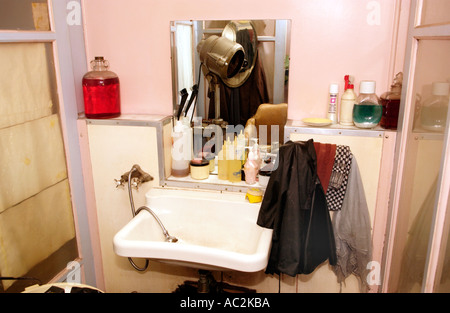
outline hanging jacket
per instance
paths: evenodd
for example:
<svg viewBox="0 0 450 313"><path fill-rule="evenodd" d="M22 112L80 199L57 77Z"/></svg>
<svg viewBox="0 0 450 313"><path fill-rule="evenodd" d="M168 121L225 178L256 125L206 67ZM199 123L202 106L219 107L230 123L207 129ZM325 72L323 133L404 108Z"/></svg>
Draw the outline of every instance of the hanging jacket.
<svg viewBox="0 0 450 313"><path fill-rule="evenodd" d="M306 142L288 142L280 148L277 168L271 175L260 209L257 224L263 227L273 229L272 245L266 273L270 274L277 273L283 273L293 276L297 274L309 274L319 265L328 259L331 265L336 265L336 256L335 241L330 217L328 211L324 192L317 175L317 162L313 139Z"/></svg>

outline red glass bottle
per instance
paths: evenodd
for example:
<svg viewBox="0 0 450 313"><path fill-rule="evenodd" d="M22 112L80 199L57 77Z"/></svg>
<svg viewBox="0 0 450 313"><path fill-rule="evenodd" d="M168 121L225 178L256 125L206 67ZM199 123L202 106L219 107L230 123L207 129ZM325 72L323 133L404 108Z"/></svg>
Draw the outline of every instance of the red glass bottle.
<svg viewBox="0 0 450 313"><path fill-rule="evenodd" d="M380 98L383 109L382 113L382 117L379 125L385 129L389 129L396 130L398 122L399 116L399 111L401 99L402 85L403 75L401 72L396 75L390 91L384 93Z"/></svg>
<svg viewBox="0 0 450 313"><path fill-rule="evenodd" d="M95 59L90 63L92 70L84 75L82 82L84 99L85 112L86 118L111 118L120 116L121 112L120 93L120 84L118 76L115 73L108 70L109 66L109 62L102 57L95 57Z"/></svg>

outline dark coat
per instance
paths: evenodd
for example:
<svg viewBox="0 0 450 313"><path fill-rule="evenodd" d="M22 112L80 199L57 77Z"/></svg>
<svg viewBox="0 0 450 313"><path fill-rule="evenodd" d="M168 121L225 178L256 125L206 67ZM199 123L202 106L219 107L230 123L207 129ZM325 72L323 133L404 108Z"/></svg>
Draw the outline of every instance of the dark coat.
<svg viewBox="0 0 450 313"><path fill-rule="evenodd" d="M270 274L277 273L283 273L293 276L297 274L309 274L319 265L328 259L331 265L336 265L336 254L335 241L331 221L327 207L325 195L317 175L317 166L316 155L313 140L305 142L288 142L280 148L278 159L278 166L271 176L261 206L257 222L260 226L273 229L272 245L266 273Z"/></svg>

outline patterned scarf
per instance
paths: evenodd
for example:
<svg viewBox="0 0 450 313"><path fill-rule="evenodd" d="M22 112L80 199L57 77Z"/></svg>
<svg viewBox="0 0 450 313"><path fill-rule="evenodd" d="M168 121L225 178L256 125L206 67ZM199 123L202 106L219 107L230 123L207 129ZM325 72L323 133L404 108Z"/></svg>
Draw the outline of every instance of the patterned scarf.
<svg viewBox="0 0 450 313"><path fill-rule="evenodd" d="M336 211L341 209L347 187L349 173L353 156L348 146L338 145L336 148L336 155L330 179L328 187L326 194L327 203L329 211Z"/></svg>

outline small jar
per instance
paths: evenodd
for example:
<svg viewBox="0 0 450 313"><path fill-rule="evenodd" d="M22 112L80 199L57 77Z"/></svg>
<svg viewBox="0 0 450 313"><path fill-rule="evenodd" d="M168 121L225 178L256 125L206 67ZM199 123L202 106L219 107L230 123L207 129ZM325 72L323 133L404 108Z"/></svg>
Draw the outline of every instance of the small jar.
<svg viewBox="0 0 450 313"><path fill-rule="evenodd" d="M360 128L372 128L376 127L379 123L381 119L382 115L382 107L379 99L375 92L376 90L376 81L361 81L360 86L360 93L353 108L353 121L355 125Z"/></svg>
<svg viewBox="0 0 450 313"><path fill-rule="evenodd" d="M197 180L203 180L208 178L209 176L209 166L210 162L208 160L202 159L195 159L190 162L190 170L191 178Z"/></svg>

